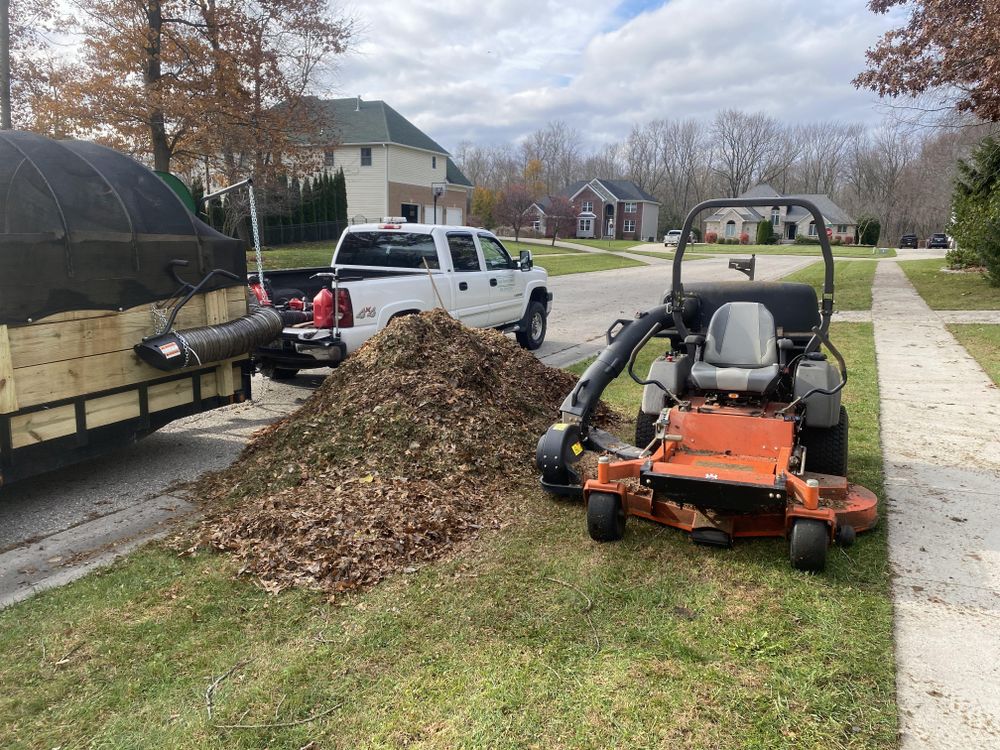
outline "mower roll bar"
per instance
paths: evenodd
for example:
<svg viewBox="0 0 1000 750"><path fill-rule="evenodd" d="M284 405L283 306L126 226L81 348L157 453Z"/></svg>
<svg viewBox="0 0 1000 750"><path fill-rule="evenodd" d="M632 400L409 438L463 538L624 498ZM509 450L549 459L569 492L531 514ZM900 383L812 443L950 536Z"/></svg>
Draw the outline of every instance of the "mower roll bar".
<svg viewBox="0 0 1000 750"><path fill-rule="evenodd" d="M682 315L683 296L682 273L682 261L694 221L702 211L711 208L750 208L765 204L775 206L798 206L806 209L812 214L817 230L825 266L824 284L820 310L821 320L818 332L809 343L806 350L811 351L818 349L820 343L825 343L833 311L834 289L834 260L822 213L813 202L801 198L787 197L771 198L725 198L702 201L692 208L687 215L675 254L672 272L671 308L674 325L682 338L687 336L689 332L684 323Z"/></svg>

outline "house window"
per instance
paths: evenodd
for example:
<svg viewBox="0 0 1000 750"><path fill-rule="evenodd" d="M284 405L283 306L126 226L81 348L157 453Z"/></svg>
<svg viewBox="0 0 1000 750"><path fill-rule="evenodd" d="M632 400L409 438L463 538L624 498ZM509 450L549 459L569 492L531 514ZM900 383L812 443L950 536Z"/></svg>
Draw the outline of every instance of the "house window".
<svg viewBox="0 0 1000 750"><path fill-rule="evenodd" d="M623 209L624 213L635 213L637 210L637 202L625 202Z"/></svg>
<svg viewBox="0 0 1000 750"><path fill-rule="evenodd" d="M324 166L329 167L334 166L335 162L335 151L331 150L324 150Z"/></svg>
<svg viewBox="0 0 1000 750"><path fill-rule="evenodd" d="M725 231L725 236L728 238L734 237L736 233L736 228L735 223L732 219L726 222Z"/></svg>
<svg viewBox="0 0 1000 750"><path fill-rule="evenodd" d="M584 201L582 204L582 212L589 213L593 212L593 201Z"/></svg>
<svg viewBox="0 0 1000 750"><path fill-rule="evenodd" d="M588 218L580 218L579 221L579 231L582 233L590 233L592 229L592 219Z"/></svg>
<svg viewBox="0 0 1000 750"><path fill-rule="evenodd" d="M807 231L808 236L813 237L817 236L816 226L815 222L810 222L808 229L808 233Z"/></svg>
<svg viewBox="0 0 1000 750"><path fill-rule="evenodd" d="M533 221L532 222L532 230L536 232L540 232L541 230L541 221L537 219Z"/></svg>
<svg viewBox="0 0 1000 750"><path fill-rule="evenodd" d="M780 209L777 207L773 207L771 210L771 220L773 228L778 228L780 224Z"/></svg>
<svg viewBox="0 0 1000 750"><path fill-rule="evenodd" d="M372 166L372 151L371 147L361 147L360 152L360 160L361 166Z"/></svg>
<svg viewBox="0 0 1000 750"><path fill-rule="evenodd" d="M623 231L626 233L633 233L635 230L635 220L631 219L625 219L624 222Z"/></svg>
<svg viewBox="0 0 1000 750"><path fill-rule="evenodd" d="M437 163L436 165L437 159L436 161L436 156L432 156L432 169L436 169L437 167Z"/></svg>
<svg viewBox="0 0 1000 750"><path fill-rule="evenodd" d="M849 227L845 224L840 224L838 225L837 226L837 232L840 233L847 233Z"/></svg>

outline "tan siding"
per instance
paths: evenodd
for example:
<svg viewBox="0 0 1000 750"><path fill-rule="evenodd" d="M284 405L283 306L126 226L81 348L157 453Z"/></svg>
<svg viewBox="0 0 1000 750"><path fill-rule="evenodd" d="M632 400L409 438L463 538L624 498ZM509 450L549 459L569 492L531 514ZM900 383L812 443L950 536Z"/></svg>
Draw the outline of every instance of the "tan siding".
<svg viewBox="0 0 1000 750"><path fill-rule="evenodd" d="M436 168L432 168L432 159L435 155L430 153L396 145L389 145L389 180L392 182L429 187L432 182L443 182L446 178L446 157L442 155L436 155Z"/></svg>
<svg viewBox="0 0 1000 750"><path fill-rule="evenodd" d="M344 146L336 149L333 169L343 168L345 176L349 219L362 214L369 220L376 220L390 213L386 205L386 149L381 145L372 145L372 165L362 167L360 163L361 146Z"/></svg>

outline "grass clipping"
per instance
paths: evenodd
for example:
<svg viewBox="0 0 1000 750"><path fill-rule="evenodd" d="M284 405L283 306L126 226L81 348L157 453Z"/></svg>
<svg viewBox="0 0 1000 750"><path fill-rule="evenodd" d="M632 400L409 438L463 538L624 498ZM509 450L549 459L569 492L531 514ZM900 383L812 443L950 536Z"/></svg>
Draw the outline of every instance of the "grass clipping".
<svg viewBox="0 0 1000 750"><path fill-rule="evenodd" d="M254 577L270 592L301 585L334 593L357 589L445 554L456 544L484 528L498 528L512 517L525 489L538 487L533 461L536 442L552 422L576 378L544 365L498 331L469 329L439 310L395 320L334 371L299 410L257 434L231 467L200 482L195 493L217 507L198 527L193 549L206 546L235 555L243 563L241 573ZM595 421L607 426L612 412L601 406Z"/></svg>

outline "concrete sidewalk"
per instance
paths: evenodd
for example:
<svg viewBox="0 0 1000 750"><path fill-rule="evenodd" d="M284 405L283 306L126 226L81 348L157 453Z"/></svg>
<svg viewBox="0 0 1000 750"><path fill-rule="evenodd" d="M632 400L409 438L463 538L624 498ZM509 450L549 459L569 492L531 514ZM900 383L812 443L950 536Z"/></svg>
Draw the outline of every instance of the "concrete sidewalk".
<svg viewBox="0 0 1000 750"><path fill-rule="evenodd" d="M898 698L903 749L970 748L1000 748L1000 572L1000 526L997 522L1000 473L1000 393L981 368L945 329L945 321L920 298L895 261L878 265L873 290L873 316L881 398L881 425L887 489L890 557L895 576L893 584Z"/></svg>

